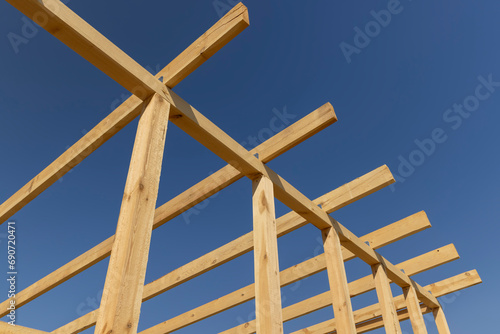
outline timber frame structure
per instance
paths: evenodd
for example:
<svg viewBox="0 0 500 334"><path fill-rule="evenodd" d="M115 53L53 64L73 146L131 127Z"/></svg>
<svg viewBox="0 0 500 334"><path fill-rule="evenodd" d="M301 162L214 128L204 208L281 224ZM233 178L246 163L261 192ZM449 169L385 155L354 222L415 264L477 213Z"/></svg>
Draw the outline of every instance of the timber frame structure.
<svg viewBox="0 0 500 334"><path fill-rule="evenodd" d="M283 322L333 305L334 319L300 330L294 333L363 333L383 326L387 333L401 333L400 321L410 319L414 333L427 333L423 315L432 311L439 334L450 333L442 308L437 298L482 282L478 273L472 270L423 287L409 277L456 259L458 255L452 244L395 265L379 254L376 249L430 227L426 214L420 212L361 237L356 236L329 214L394 182L394 178L387 167L383 166L312 201L306 197L265 164L271 160L338 120L332 106L327 103L252 150L245 149L188 103L172 91L175 86L249 25L248 10L241 2L155 76L151 74L58 0L6 0L11 4L132 93L128 99L33 179L0 206L0 224L7 220L134 119L140 117L115 235L18 293L14 303L19 308L102 260L110 257L100 308L50 332L60 334L78 333L95 325L95 333L137 333L141 303L250 251L254 251L255 283L143 331L144 334L170 333L255 298L257 319L222 333L283 333ZM244 176L253 181L253 231L164 275L151 283L145 284L145 274L152 231ZM168 121L175 124L229 164L161 206L156 207L156 202ZM309 223L321 230L324 247L323 254L279 272L277 238ZM329 291L285 308L281 306L280 288L327 269L330 286ZM344 262L357 256L371 267L373 275L351 282L347 281ZM353 311L350 298L375 289L379 300L378 304ZM47 333L43 331L0 322L0 333ZM276 219L274 206L275 197L293 211ZM402 295L393 297L389 283L394 283L401 287ZM8 315L9 299L0 304L1 316Z"/></svg>

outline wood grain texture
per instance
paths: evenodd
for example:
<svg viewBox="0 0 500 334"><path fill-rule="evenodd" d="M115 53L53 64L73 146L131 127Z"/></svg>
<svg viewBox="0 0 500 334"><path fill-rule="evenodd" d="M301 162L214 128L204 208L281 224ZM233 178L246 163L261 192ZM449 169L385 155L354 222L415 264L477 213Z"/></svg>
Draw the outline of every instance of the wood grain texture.
<svg viewBox="0 0 500 334"><path fill-rule="evenodd" d="M22 326L16 324L15 326L11 325L6 322L2 321L0 321L0 333L5 334L47 334L48 332L43 331L30 328Z"/></svg>
<svg viewBox="0 0 500 334"><path fill-rule="evenodd" d="M405 303L407 307L408 313L414 334L428 334L426 327L421 308L415 288L412 285L407 287L403 288L403 295L405 299Z"/></svg>
<svg viewBox="0 0 500 334"><path fill-rule="evenodd" d="M114 333L133 334L137 333L140 312L153 223L154 214L158 192L170 106L164 99L155 93L145 109L139 121L116 231L98 316L95 333L104 334Z"/></svg>
<svg viewBox="0 0 500 334"><path fill-rule="evenodd" d="M333 309L335 317L337 320L338 331L341 333L350 334L356 334L355 323L346 274L345 270L340 241L339 237L334 228L329 228L322 231L326 263Z"/></svg>
<svg viewBox="0 0 500 334"><path fill-rule="evenodd" d="M254 255L256 320L256 324L258 332L264 334L278 334L283 333L282 306L281 300L278 251L273 186L272 182L267 177L263 176L253 181L253 193L252 197L253 211Z"/></svg>
<svg viewBox="0 0 500 334"><path fill-rule="evenodd" d="M334 194L328 194L321 198L317 199L316 202L327 212L335 211L344 207L357 200L359 196L366 196L394 183L395 181L389 169L386 165L384 165L334 190L339 195L335 196L331 196ZM375 184L379 185L376 187L372 186Z"/></svg>
<svg viewBox="0 0 500 334"><path fill-rule="evenodd" d="M380 318L374 318L364 322L357 324L357 334L369 332L379 328L383 328L384 324L383 319L379 317ZM409 319L408 309L401 309L397 311L398 319L401 322ZM431 309L424 305L420 306L422 313L428 313L432 311Z"/></svg>
<svg viewBox="0 0 500 334"><path fill-rule="evenodd" d="M435 308L432 310L437 329L439 334L450 334L451 332L443 310L442 307L437 307L439 308Z"/></svg>
<svg viewBox="0 0 500 334"><path fill-rule="evenodd" d="M384 324L384 327L387 334L402 334L402 332L397 315L396 309L393 301L393 297L391 289L389 280L385 269L383 264L379 263L371 266L373 277L375 283L377 296L378 298Z"/></svg>

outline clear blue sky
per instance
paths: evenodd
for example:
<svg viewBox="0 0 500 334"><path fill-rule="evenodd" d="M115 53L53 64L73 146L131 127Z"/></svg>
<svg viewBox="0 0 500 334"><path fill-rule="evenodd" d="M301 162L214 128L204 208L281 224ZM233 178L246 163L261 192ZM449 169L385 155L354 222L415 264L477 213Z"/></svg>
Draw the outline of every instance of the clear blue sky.
<svg viewBox="0 0 500 334"><path fill-rule="evenodd" d="M240 143L264 132L277 111L293 115L294 122L328 101L333 104L340 121L268 164L310 198L317 197L386 163L399 181L393 188L386 188L335 213L335 217L359 236L425 209L434 227L380 250L394 264L454 242L462 259L414 277L422 286L476 268L485 283L442 300L453 334L494 333L499 293L498 236L500 232L499 158L500 50L498 39L500 3L494 0L476 1L372 1L248 1L251 26L174 89ZM8 36L23 34L23 15L2 0L0 4L0 159L0 202L8 198L107 115L128 92L45 31L24 31L28 38L14 48ZM17 222L19 289L24 288L114 234L137 123L133 122L67 175L13 217ZM223 5L233 1L220 0L218 10L212 1L121 1L71 0L68 5L146 68L156 73L219 19ZM179 217L154 231L146 279L147 283L251 230L251 181L244 179L229 187L197 209L199 214ZM248 254L143 304L140 331L253 282L253 253ZM108 263L103 261L17 311L19 324L50 331L97 307ZM162 204L226 164L173 125L169 127L158 204ZM319 231L310 225L279 239L280 267L284 269L317 254ZM252 318L253 302L248 303L179 331L183 333L217 333ZM329 289L325 271L282 290L284 307ZM286 333L332 318L331 307L285 324ZM357 260L347 265L349 280L370 274L370 268ZM376 302L375 292L352 300L356 309ZM388 9L392 11L390 22L376 25L372 13ZM6 223L0 227L2 255L6 257ZM0 294L6 300L7 284L1 281ZM289 210L278 203L278 216ZM429 333L436 333L435 327L428 321ZM368 28L372 37L358 34ZM402 328L411 333L408 322ZM416 143L426 143L424 150Z"/></svg>

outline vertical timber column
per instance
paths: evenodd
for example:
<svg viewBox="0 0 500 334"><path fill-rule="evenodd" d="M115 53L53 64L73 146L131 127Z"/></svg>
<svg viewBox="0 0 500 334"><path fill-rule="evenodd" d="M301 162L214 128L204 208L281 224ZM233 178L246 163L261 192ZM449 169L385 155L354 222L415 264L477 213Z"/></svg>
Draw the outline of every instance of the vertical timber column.
<svg viewBox="0 0 500 334"><path fill-rule="evenodd" d="M279 267L275 210L273 184L271 180L265 176L261 176L253 181L253 224L255 276L256 322L256 332L260 334L283 334L282 306L281 301Z"/></svg>
<svg viewBox="0 0 500 334"><path fill-rule="evenodd" d="M411 285L403 288L403 292L410 320L414 334L426 334L428 333L426 328L425 323L421 309L419 300L414 286Z"/></svg>
<svg viewBox="0 0 500 334"><path fill-rule="evenodd" d="M170 109L170 104L155 93L145 108L139 122L118 220L116 233L109 264L95 331L96 334L136 334L139 320L153 221L159 185L166 133Z"/></svg>
<svg viewBox="0 0 500 334"><path fill-rule="evenodd" d="M389 280L386 272L385 267L382 263L379 263L371 266L374 279L376 290L377 295L381 309L382 317L384 325L385 330L387 334L402 334L402 332L393 299L392 293Z"/></svg>
<svg viewBox="0 0 500 334"><path fill-rule="evenodd" d="M451 334L445 315L443 310L442 307L437 308L433 309L433 313L435 321L438 331L439 334Z"/></svg>
<svg viewBox="0 0 500 334"><path fill-rule="evenodd" d="M357 334L352 307L342 252L340 241L337 231L333 228L327 228L322 231L324 245L324 249L331 294L333 302L332 303L334 314L336 321L336 332L339 334Z"/></svg>

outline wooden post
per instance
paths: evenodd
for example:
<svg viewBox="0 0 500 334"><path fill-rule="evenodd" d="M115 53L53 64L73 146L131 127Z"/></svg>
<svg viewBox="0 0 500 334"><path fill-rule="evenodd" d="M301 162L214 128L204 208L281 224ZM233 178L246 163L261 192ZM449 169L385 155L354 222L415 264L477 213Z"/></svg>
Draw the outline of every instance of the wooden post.
<svg viewBox="0 0 500 334"><path fill-rule="evenodd" d="M340 241L339 236L334 228L327 228L322 231L324 245L325 257L330 287L331 296L333 301L332 303L337 325L337 333L342 334L357 334L350 297Z"/></svg>
<svg viewBox="0 0 500 334"><path fill-rule="evenodd" d="M378 298L381 309L382 316L386 333L389 334L402 334L402 332L393 300L393 297L388 277L384 265L381 263L379 263L371 266L377 293Z"/></svg>
<svg viewBox="0 0 500 334"><path fill-rule="evenodd" d="M95 333L102 334L114 333L133 334L137 333L141 305L154 215L158 190L168 119L171 105L155 93L140 119L135 140L114 242L112 250L101 303L96 325Z"/></svg>
<svg viewBox="0 0 500 334"><path fill-rule="evenodd" d="M445 315L443 310L442 307L437 308L433 309L433 313L435 321L438 331L439 334L451 334Z"/></svg>
<svg viewBox="0 0 500 334"><path fill-rule="evenodd" d="M273 184L269 178L262 176L253 181L253 214L254 236L255 283L256 317L257 332L260 334L276 334L283 333L283 328L279 268L276 225Z"/></svg>
<svg viewBox="0 0 500 334"><path fill-rule="evenodd" d="M408 311L410 320L414 334L428 334L425 324L420 304L415 288L412 285L407 287L403 288L403 293Z"/></svg>

